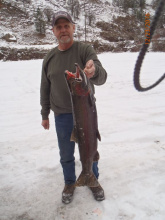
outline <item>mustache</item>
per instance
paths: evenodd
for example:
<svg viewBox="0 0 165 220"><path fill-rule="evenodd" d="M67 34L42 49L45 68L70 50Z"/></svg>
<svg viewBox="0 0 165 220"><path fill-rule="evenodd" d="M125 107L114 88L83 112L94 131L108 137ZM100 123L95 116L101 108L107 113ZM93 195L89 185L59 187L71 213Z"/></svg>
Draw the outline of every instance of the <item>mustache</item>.
<svg viewBox="0 0 165 220"><path fill-rule="evenodd" d="M69 36L70 38L70 35L68 34L61 34L60 37L65 36Z"/></svg>

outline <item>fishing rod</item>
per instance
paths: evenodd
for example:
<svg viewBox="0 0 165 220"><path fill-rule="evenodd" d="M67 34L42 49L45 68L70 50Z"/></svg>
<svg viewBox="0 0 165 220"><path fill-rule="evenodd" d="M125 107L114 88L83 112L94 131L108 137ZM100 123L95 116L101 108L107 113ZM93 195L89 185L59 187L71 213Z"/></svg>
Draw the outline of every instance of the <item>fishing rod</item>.
<svg viewBox="0 0 165 220"><path fill-rule="evenodd" d="M146 40L145 41L143 44L136 62L134 72L134 85L137 90L142 92L145 91L149 90L153 88L159 84L164 78L165 80L165 73L152 85L148 87L144 88L140 85L140 71L144 57L146 53L150 43L156 27L158 21L161 14L162 13L165 2L165 0L160 0L159 4L156 10L155 15L151 24L150 31L151 32L147 34L146 39L148 39L150 40L146 43Z"/></svg>

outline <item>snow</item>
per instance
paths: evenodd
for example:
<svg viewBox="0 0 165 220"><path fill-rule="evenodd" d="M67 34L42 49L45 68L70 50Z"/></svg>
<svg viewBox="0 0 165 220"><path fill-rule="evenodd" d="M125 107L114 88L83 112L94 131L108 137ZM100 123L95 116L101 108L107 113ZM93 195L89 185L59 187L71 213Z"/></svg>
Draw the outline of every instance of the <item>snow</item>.
<svg viewBox="0 0 165 220"><path fill-rule="evenodd" d="M135 90L133 83L133 72L138 53L104 53L98 56L108 73L107 83L102 86L96 87L96 92L99 126L102 140L99 144L100 159L99 166L100 176L99 180L105 191L106 200L99 202L95 201L90 191L87 187L80 187L75 189L74 199L70 205L64 205L61 201L61 193L64 187L62 170L59 161L59 153L52 111L50 117L50 130L46 131L41 127L40 104L39 105L40 76L42 60L21 61L13 62L0 62L0 91L1 95L0 104L1 113L0 118L1 123L0 142L0 220L61 220L65 219L70 220L147 220L164 220L165 216L165 165L165 104L164 99L165 95L164 82L148 92L141 93ZM163 73L165 69L164 57L165 53L149 53L145 58L141 74L141 82L143 86L148 86L155 82ZM76 146L75 158L76 156L76 170L77 178L80 173L81 169L78 150Z"/></svg>

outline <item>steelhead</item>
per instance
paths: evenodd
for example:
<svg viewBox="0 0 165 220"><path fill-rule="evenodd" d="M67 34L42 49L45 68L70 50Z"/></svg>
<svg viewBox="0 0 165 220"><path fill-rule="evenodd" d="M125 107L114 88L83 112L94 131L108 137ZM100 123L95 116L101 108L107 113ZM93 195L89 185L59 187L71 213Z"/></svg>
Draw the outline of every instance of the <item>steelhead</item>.
<svg viewBox="0 0 165 220"><path fill-rule="evenodd" d="M98 180L96 178L92 170L93 162L98 161L99 159L99 154L97 150L97 140L98 138L101 142L101 138L98 129L97 114L94 95L88 78L87 78L85 73L81 69L78 64L75 64L76 68L76 73L69 72L67 69L65 72L65 76L68 87L71 97L73 114L74 124L74 128L71 137L71 141L74 141L78 143L80 158L82 165L82 171L79 177L76 182L75 186L84 186L95 187L99 186Z"/></svg>

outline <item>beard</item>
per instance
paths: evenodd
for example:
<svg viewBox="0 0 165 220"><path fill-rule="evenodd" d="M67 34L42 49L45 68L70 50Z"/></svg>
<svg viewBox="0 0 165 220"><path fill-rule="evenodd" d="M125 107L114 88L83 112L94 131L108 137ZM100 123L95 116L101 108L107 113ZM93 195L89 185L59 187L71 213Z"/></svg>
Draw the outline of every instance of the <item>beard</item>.
<svg viewBox="0 0 165 220"><path fill-rule="evenodd" d="M66 40L65 37L60 37L59 41L61 42L59 43L67 44L65 43L70 43L71 41L71 37L69 36L67 36Z"/></svg>

